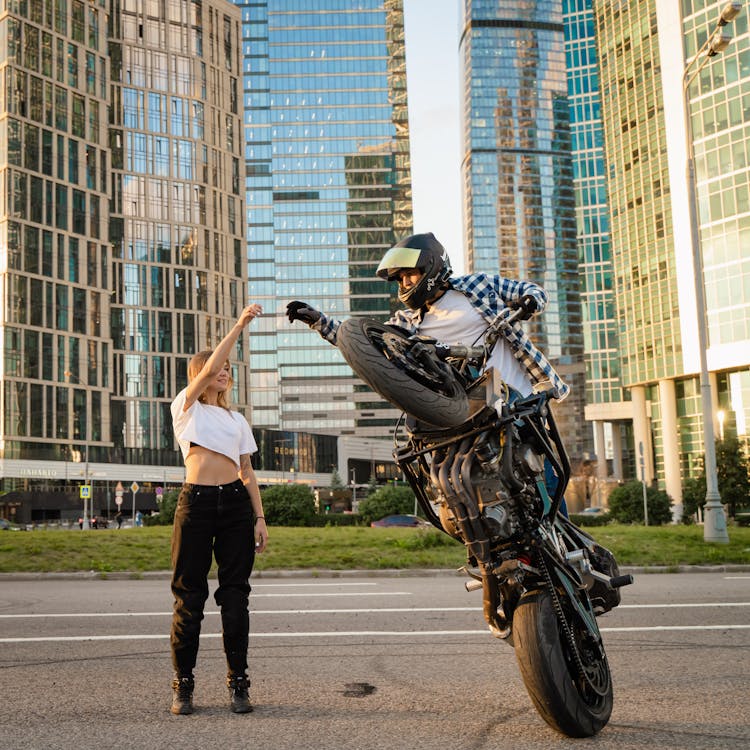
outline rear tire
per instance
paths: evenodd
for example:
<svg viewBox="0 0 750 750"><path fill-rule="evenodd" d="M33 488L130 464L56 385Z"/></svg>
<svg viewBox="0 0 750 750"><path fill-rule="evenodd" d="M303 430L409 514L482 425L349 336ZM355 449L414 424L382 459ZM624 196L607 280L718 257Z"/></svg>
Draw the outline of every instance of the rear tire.
<svg viewBox="0 0 750 750"><path fill-rule="evenodd" d="M435 373L427 371L409 357L402 345L408 338L408 334L400 329L366 318L351 318L342 322L336 334L336 344L350 366L361 379L393 405L417 419L439 428L455 427L466 421L469 415L469 403L465 391L448 369L437 377Z"/></svg>
<svg viewBox="0 0 750 750"><path fill-rule="evenodd" d="M584 625L575 613L567 614L586 673L586 678L581 676L571 653L571 647L561 630L549 591L537 590L523 597L514 614L513 623L514 646L522 678L533 703L544 720L553 728L570 737L587 737L595 735L607 724L612 711L613 697L611 676L606 656L597 654Z"/></svg>

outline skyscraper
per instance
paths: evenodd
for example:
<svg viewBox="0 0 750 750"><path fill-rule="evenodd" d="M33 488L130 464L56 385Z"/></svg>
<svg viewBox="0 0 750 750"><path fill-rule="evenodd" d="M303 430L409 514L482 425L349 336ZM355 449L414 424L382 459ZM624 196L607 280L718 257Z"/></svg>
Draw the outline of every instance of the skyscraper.
<svg viewBox="0 0 750 750"><path fill-rule="evenodd" d="M623 456L632 456L631 404L625 401L620 379L619 328L616 312L612 250L605 164L604 139L594 17L592 0L562 0L569 107L571 124L571 144L576 211L576 229L586 372L586 419L593 423L598 479L609 475L607 459L612 458L611 475L620 480L635 468L628 462L623 467Z"/></svg>
<svg viewBox="0 0 750 750"><path fill-rule="evenodd" d="M557 411L568 450L574 458L583 458L593 450L592 438L583 420L584 402L583 342L577 267L575 209L562 17L560 2L519 3L508 0L464 0L460 47L464 95L464 155L463 162L467 269L534 281L545 288L551 300L543 316L530 322L528 331L572 388L572 393Z"/></svg>
<svg viewBox="0 0 750 750"><path fill-rule="evenodd" d="M43 518L45 497L75 481L94 485L94 508L114 505L114 485L119 480L158 484L181 479L168 404L185 381L187 361L198 350L216 344L238 313L246 294L244 198L241 176L241 31L239 11L230 2L67 2L10 2L0 22L2 93L0 100L0 170L0 339L2 343L0 473L3 490L20 492ZM243 409L248 403L249 340L242 338L232 359L236 402Z"/></svg>
<svg viewBox="0 0 750 750"><path fill-rule="evenodd" d="M636 450L643 455L643 474L647 481L657 480L679 505L683 478L697 474L703 449L701 400L698 380L699 362L696 303L686 185L686 135L683 124L683 72L716 24L722 4L706 0L677 4L668 0L632 0L620 3L594 3L606 148L614 285L619 325L620 369L626 400L630 400ZM708 64L687 92L694 136L701 248L703 260L708 336L708 362L717 414L724 419L715 427L718 436L728 429L747 442L747 423L750 416L750 259L746 250L750 236L750 39L746 12L733 21L733 44Z"/></svg>
<svg viewBox="0 0 750 750"><path fill-rule="evenodd" d="M386 436L398 413L355 379L338 351L301 326L290 326L284 315L286 302L299 298L335 316L366 315L382 319L391 314L393 290L373 276L383 252L412 229L412 219L403 12L402 0L363 0L355 4L339 0L267 0L263 2L234 2L242 11L243 44L244 150L249 297L262 303L270 314L261 318L253 336L251 391L255 426L366 436Z"/></svg>

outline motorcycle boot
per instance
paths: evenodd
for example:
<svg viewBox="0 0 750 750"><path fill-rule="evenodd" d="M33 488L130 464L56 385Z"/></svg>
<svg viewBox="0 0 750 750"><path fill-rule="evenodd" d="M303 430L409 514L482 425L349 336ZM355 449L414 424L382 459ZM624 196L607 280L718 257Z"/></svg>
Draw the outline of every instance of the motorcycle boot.
<svg viewBox="0 0 750 750"><path fill-rule="evenodd" d="M243 675L231 675L227 677L227 684L230 694L230 707L232 712L241 714L252 712L253 708L249 700L248 690L250 685L249 679Z"/></svg>
<svg viewBox="0 0 750 750"><path fill-rule="evenodd" d="M179 715L187 715L192 714L194 710L192 701L194 688L194 680L192 676L175 677L172 683L173 695L173 700L170 710L172 714Z"/></svg>

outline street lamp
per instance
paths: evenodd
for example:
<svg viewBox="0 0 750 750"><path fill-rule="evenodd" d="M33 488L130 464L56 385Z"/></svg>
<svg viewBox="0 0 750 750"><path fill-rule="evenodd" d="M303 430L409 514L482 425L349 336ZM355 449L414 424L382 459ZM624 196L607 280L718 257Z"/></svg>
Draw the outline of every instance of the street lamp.
<svg viewBox="0 0 750 750"><path fill-rule="evenodd" d="M84 448L85 452L84 485L90 495L91 505L91 512L93 516L93 497L92 486L89 479L89 445L90 437L89 433L90 425L90 420L87 414L85 433L85 444ZM85 495L83 498L83 506L82 529L86 530L90 528L88 509L88 499ZM75 374L70 371L65 371L64 374L67 378L74 379L82 386L83 384L80 379Z"/></svg>
<svg viewBox="0 0 750 750"><path fill-rule="evenodd" d="M690 62L684 68L682 82L683 86L684 116L687 157L686 173L695 289L700 367L700 383L705 450L706 498L704 509L704 541L729 543L724 512L718 488L714 433L713 410L707 360L708 337L707 333L703 270L703 262L700 245L695 178L695 158L689 92L690 85L711 58L722 52L729 44L732 36L723 29L741 12L742 2L728 2L723 7L714 30Z"/></svg>

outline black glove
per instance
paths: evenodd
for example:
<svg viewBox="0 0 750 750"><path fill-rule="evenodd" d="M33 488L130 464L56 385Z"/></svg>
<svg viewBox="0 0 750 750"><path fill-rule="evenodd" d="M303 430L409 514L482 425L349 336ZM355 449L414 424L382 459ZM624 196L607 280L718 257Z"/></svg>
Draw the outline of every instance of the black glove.
<svg viewBox="0 0 750 750"><path fill-rule="evenodd" d="M311 326L320 319L321 313L317 310L300 301L293 301L287 304L287 315L290 323L295 320L299 320Z"/></svg>
<svg viewBox="0 0 750 750"><path fill-rule="evenodd" d="M527 320L532 317L532 315L538 311L539 307L536 298L532 295L524 295L514 307L522 311L517 319L523 320Z"/></svg>

